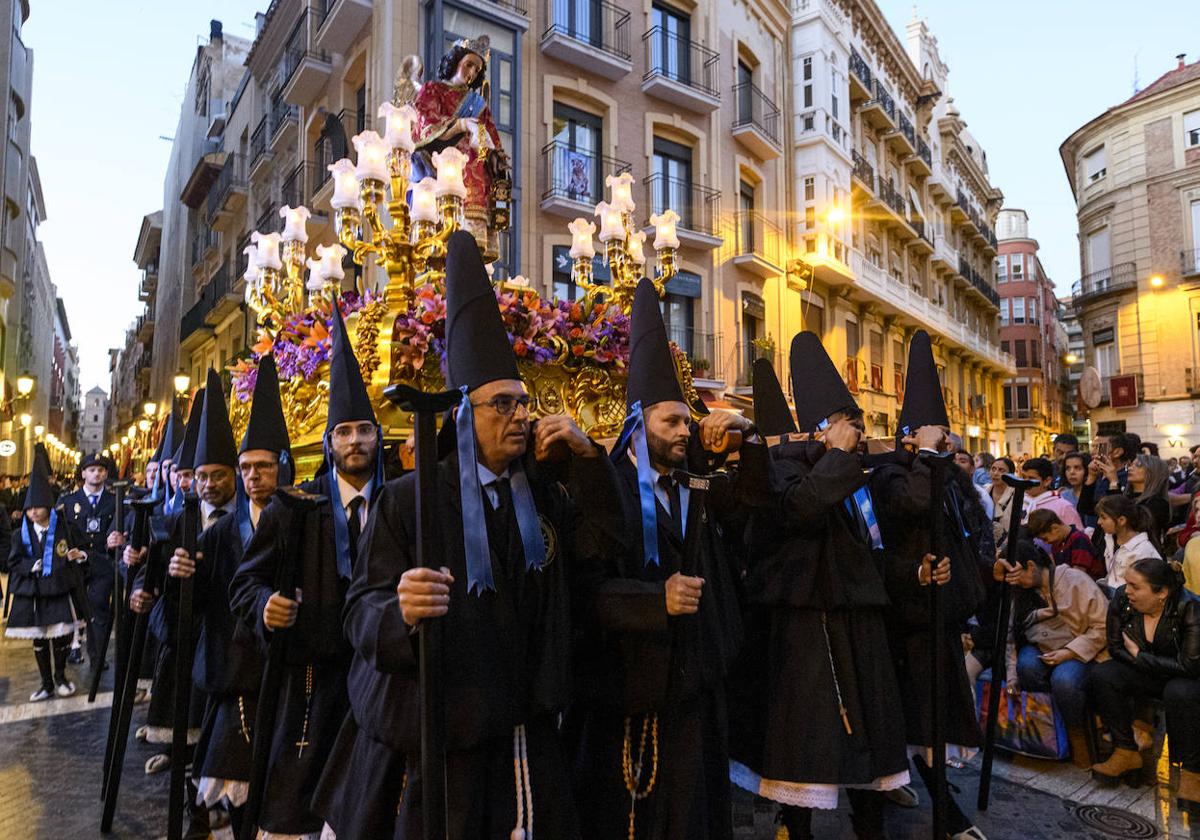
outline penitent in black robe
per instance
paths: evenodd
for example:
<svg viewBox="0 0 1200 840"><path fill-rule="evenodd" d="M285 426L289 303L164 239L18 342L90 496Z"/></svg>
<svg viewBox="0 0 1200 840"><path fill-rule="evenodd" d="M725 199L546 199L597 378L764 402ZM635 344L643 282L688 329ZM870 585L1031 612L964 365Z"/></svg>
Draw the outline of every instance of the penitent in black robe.
<svg viewBox="0 0 1200 840"><path fill-rule="evenodd" d="M279 697L259 825L267 833L287 835L315 835L321 832L325 821L311 809L312 796L347 711L346 674L351 652L342 635L341 614L348 582L337 571L332 504L341 504L335 473L331 471L299 487L306 492L325 496L328 500L313 514L319 518L319 536L314 545L303 544L303 529L283 503L271 502L260 516L258 526L245 551L243 562L234 575L229 589L231 610L242 624L253 631L264 651L268 648L272 632L263 624L263 609L276 588L280 563L298 563L295 578L303 594L296 623L289 631L287 657Z"/></svg>
<svg viewBox="0 0 1200 840"><path fill-rule="evenodd" d="M210 807L224 795L236 807L244 803L251 774L252 733L262 675L263 653L252 633L233 616L229 601L229 583L243 559L244 549L238 516L230 512L203 533L199 547L202 557L197 561L193 592L194 607L201 622L193 671L194 684L207 695L208 700L194 762L193 777L199 780L200 795Z"/></svg>
<svg viewBox="0 0 1200 840"><path fill-rule="evenodd" d="M574 748L573 780L585 838L597 840L628 836L630 803L621 761L628 727L634 761L646 727L641 791L654 771L655 783L650 794L636 803L635 837L657 840L728 840L731 836L731 795L728 766L727 670L740 646L741 626L727 535L738 534L743 513L736 501L742 490L765 482L766 446L746 443L735 484L711 493L702 508L692 498L688 519L701 530L692 567L684 570L684 543L667 510L657 502L659 565L644 563L636 465L625 457L617 465L623 511L615 530L592 543L581 556L575 586L580 622L578 691L567 725ZM705 578L699 610L695 615L668 617L665 600L665 580L678 571ZM654 720L657 724L657 762L654 757Z"/></svg>
<svg viewBox="0 0 1200 840"><path fill-rule="evenodd" d="M747 640L730 679L732 776L738 785L780 803L801 807L837 808L838 788L892 789L908 782L903 719L885 626L886 595L879 553L872 550L865 521L845 504L867 480L859 457L814 441L787 443L772 449L770 499L756 514L749 530L751 564L745 584ZM841 718L844 704L850 732Z"/></svg>
<svg viewBox="0 0 1200 840"><path fill-rule="evenodd" d="M463 538L457 455L451 455L437 466L438 513L445 548L441 561L453 574L449 612L442 620L444 645L442 682L446 707L448 837L452 840L507 840L518 821L514 775L514 728L524 725L536 836L568 840L579 835L556 721L566 707L570 686L569 572L579 537L579 512L560 483L548 479L529 458L525 467L548 552L541 569L528 569L513 507L496 512L483 494L495 591L469 593ZM352 709L317 797L338 837L422 837L417 636L403 623L396 591L401 575L415 564L416 474L387 483L362 539L360 558L347 600L346 631L356 651L349 680ZM572 460L569 469L573 496L586 492L590 507L616 503L611 468L602 457Z"/></svg>
<svg viewBox="0 0 1200 840"><path fill-rule="evenodd" d="M901 692L909 745L929 747L932 743L932 709L931 702L933 633L940 632L944 637L942 668L944 675L944 737L947 743L972 748L980 746L982 736L976 719L974 692L967 675L961 640L968 618L984 607L991 562L984 554L990 544L991 528L974 498L973 488L964 493L951 477L947 481L943 503L945 554L951 561L951 579L942 589L944 625L935 629L930 614L929 589L918 584L918 568L930 544L930 469L919 457L907 452L898 452L888 462L872 471L870 485L879 513L886 558L886 580L892 605L889 611L889 636Z"/></svg>

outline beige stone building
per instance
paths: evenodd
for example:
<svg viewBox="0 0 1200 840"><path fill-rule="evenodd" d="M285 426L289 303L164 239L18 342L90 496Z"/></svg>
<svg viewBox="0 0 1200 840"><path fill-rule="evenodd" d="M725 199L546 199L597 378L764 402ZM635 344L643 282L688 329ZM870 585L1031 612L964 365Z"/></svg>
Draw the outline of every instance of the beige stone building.
<svg viewBox="0 0 1200 840"><path fill-rule="evenodd" d="M605 198L604 175L626 170L633 174L640 219L669 206L681 213L679 275L669 284L663 310L672 336L691 356L711 399L746 404L750 364L756 355L771 354L787 382L787 343L804 326L818 329L871 415L873 433L891 433L908 337L917 326L935 333L956 429L978 447L999 448L1003 437L999 384L1009 364L998 348L991 226L1001 197L988 181L986 159L946 92L946 71L923 24L913 24L902 44L873 2L642 2L635 7L601 0L400 0L396 2L275 0L261 17L243 74L210 130L220 145L189 198L197 216L190 288L183 294L180 364L196 379L207 365L227 365L252 343L252 323L241 303L241 252L252 230L278 229L281 204L310 206L309 248L333 241L327 164L347 154L349 137L376 124L376 108L389 96L402 59L417 53L431 78L446 47L458 37L491 37L491 108L514 165L514 225L501 241L500 275L526 274L542 290L572 296L567 223Z"/></svg>
<svg viewBox="0 0 1200 840"><path fill-rule="evenodd" d="M1099 375L1101 389L1088 417L1091 434L1130 431L1158 444L1163 455L1177 455L1200 440L1196 409L1200 388L1200 62L1186 64L1181 55L1175 68L1126 101L1107 110L1073 133L1059 149L1078 205L1081 277L1074 287L1074 305L1083 330L1085 363Z"/></svg>

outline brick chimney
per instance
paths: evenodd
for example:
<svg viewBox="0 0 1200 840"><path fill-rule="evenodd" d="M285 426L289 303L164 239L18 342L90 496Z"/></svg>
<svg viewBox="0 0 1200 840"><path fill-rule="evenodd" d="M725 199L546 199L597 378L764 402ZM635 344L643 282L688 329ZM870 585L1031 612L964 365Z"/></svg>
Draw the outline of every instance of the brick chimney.
<svg viewBox="0 0 1200 840"><path fill-rule="evenodd" d="M1185 66L1185 61L1186 53L1181 53L1176 56L1178 62L1177 69L1183 69Z"/></svg>

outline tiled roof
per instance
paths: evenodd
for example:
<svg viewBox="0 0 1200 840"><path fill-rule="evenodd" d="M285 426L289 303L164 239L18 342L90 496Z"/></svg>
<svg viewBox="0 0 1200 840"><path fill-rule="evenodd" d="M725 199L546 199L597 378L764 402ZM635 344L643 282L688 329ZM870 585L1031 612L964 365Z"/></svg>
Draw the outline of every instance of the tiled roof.
<svg viewBox="0 0 1200 840"><path fill-rule="evenodd" d="M1181 85L1200 79L1200 60L1186 65L1182 63L1174 69L1164 74L1148 86L1135 94L1122 104L1127 104L1142 100Z"/></svg>

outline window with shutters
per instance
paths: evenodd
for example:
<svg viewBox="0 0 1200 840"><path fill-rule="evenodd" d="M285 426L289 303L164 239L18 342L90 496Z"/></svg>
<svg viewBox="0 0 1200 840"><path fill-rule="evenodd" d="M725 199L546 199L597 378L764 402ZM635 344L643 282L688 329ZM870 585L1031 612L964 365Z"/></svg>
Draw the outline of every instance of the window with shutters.
<svg viewBox="0 0 1200 840"><path fill-rule="evenodd" d="M1084 169L1085 179L1087 184L1095 183L1101 179L1106 175L1106 155L1104 145L1086 154L1084 160Z"/></svg>

